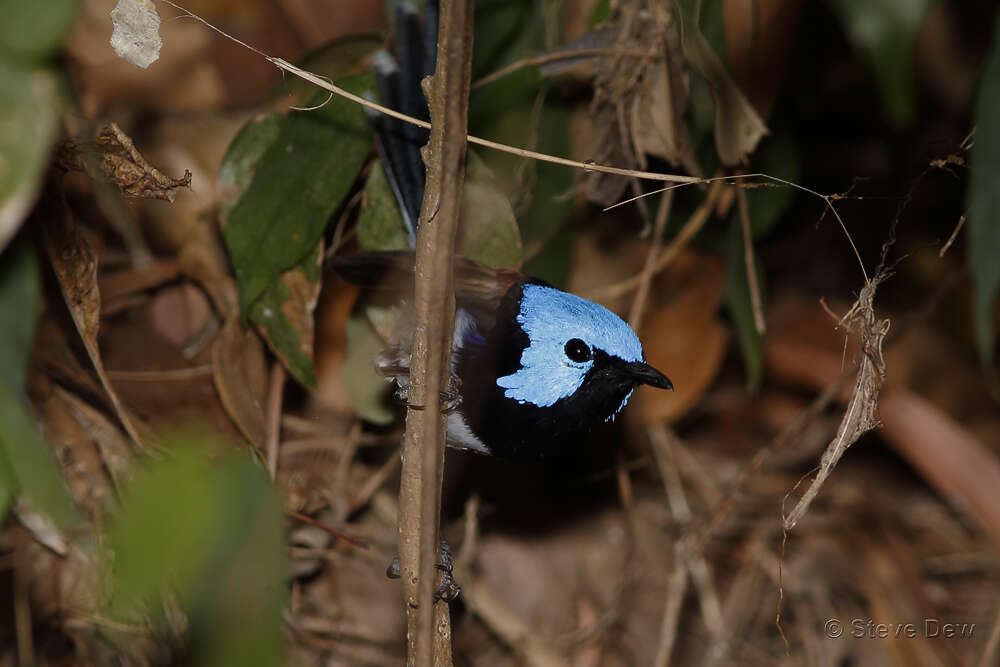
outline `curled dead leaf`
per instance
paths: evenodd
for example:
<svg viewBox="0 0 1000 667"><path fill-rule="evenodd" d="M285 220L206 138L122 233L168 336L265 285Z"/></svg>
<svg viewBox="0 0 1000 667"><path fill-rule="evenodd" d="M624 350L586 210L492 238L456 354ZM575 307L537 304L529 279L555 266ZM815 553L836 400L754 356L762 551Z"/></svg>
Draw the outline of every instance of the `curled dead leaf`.
<svg viewBox="0 0 1000 667"><path fill-rule="evenodd" d="M44 225L45 243L52 266L69 312L105 391L112 403L119 419L132 439L140 446L144 446L149 437L141 436L136 425L122 404L105 371L98 346L98 336L101 306L101 299L97 281L97 259L86 237L73 221L69 209L59 195L50 192L44 198L38 212Z"/></svg>

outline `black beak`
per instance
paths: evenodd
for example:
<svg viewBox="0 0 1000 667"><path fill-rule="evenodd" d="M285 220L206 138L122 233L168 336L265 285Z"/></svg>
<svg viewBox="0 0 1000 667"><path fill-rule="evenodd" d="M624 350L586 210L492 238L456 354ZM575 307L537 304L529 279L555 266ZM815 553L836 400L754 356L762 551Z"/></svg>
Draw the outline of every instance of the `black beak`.
<svg viewBox="0 0 1000 667"><path fill-rule="evenodd" d="M636 384L644 384L663 389L672 390L674 388L670 380L663 374L654 368L644 362L631 362L624 365L625 374L636 382Z"/></svg>

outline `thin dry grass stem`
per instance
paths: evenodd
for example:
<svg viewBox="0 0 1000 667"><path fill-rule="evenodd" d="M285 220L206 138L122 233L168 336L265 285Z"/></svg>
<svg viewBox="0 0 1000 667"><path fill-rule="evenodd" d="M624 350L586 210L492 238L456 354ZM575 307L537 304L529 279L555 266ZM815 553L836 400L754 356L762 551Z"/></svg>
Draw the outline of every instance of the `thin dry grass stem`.
<svg viewBox="0 0 1000 667"><path fill-rule="evenodd" d="M567 663L550 647L552 643L535 634L532 628L504 606L474 572L472 567L478 547L479 526L478 519L480 501L477 495L472 495L465 504L464 513L462 546L455 559L455 572L463 587L462 596L471 612L493 633L524 658L525 662L533 667L565 667Z"/></svg>
<svg viewBox="0 0 1000 667"><path fill-rule="evenodd" d="M653 663L654 667L667 667L670 663L670 659L676 642L682 604L687 592L687 571L680 557L675 554L675 564L668 581L666 598L657 649Z"/></svg>
<svg viewBox="0 0 1000 667"><path fill-rule="evenodd" d="M992 627L979 659L976 664L976 667L990 667L997 664L1000 651L1000 608L998 608Z"/></svg>
<svg viewBox="0 0 1000 667"><path fill-rule="evenodd" d="M690 242L707 221L723 188L720 181L711 186L704 201L694 212L679 232L656 259L652 274L657 274L669 266ZM613 285L588 290L584 295L589 298L599 300L612 300L628 293L641 285L644 273L640 273Z"/></svg>
<svg viewBox="0 0 1000 667"><path fill-rule="evenodd" d="M455 560L455 569L462 572L470 572L478 547L479 525L478 520L479 514L480 500L478 495L472 494L465 503L463 518L463 538L461 548Z"/></svg>
<svg viewBox="0 0 1000 667"><path fill-rule="evenodd" d="M369 544L365 541L359 538L352 537L330 527L323 523L318 521L307 515L294 511L288 511L287 515L298 520L318 528L337 538L358 548L366 550L369 549Z"/></svg>
<svg viewBox="0 0 1000 667"><path fill-rule="evenodd" d="M700 178L693 181L679 182L675 185L667 186L618 202L605 208L605 211L625 205L639 199L678 188L698 184L722 182L743 188L759 187L765 184L755 183L744 183L736 182L752 178L759 178L766 179L772 182L799 190L823 200L827 209L833 214L845 236L857 260L865 282L869 283L869 278L857 248L833 202L843 198L840 194L825 195L799 184L764 173L737 174L707 178Z"/></svg>
<svg viewBox="0 0 1000 667"><path fill-rule="evenodd" d="M697 590L703 620L717 648L725 643L725 625L722 609L709 566L703 554L693 550L694 542L683 537L677 544L676 557L690 576ZM679 524L685 525L690 523L693 516L684 489L673 451L676 436L663 424L648 428L648 432L663 480L667 501L674 519ZM661 627L660 648L668 645L675 640L663 631L670 629ZM665 614L672 606L671 596L675 595L674 586L668 587ZM658 648L657 655L662 654Z"/></svg>
<svg viewBox="0 0 1000 667"><path fill-rule="evenodd" d="M286 376L284 367L280 361L276 360L273 364L270 378L265 416L266 422L266 440L265 450L268 473L272 481L276 478L278 465L280 437L280 421L281 417L283 392Z"/></svg>
<svg viewBox="0 0 1000 667"><path fill-rule="evenodd" d="M953 244L964 225L966 220L966 215L962 213L955 227L946 242L939 251L939 257L944 257L944 256Z"/></svg>
<svg viewBox="0 0 1000 667"><path fill-rule="evenodd" d="M621 48L587 48L581 49L560 51L522 59L481 78L472 84L471 89L476 90L526 67L536 67L557 61L598 56L607 56L655 60L663 57L659 54Z"/></svg>
<svg viewBox="0 0 1000 667"><path fill-rule="evenodd" d="M503 605L480 578L473 577L462 581L463 597L470 612L482 621L486 627L515 651L530 667L568 667L568 663L555 651L551 648L551 642L538 635L531 626L513 613Z"/></svg>
<svg viewBox="0 0 1000 667"><path fill-rule="evenodd" d="M398 469L401 462L398 456L393 455L368 478L358 492L355 498L350 501L347 508L347 517L351 516L367 505L373 496Z"/></svg>
<svg viewBox="0 0 1000 667"><path fill-rule="evenodd" d="M879 424L875 415L878 404L878 398L886 371L882 348L884 339L889 329L889 320L876 318L874 307L874 299L878 287L892 272L882 267L871 280L865 284L857 300L841 321L851 321L860 334L862 354L853 391L843 418L833 439L822 456L817 474L796 505L783 519L783 527L791 531L806 512L822 486L846 450L864 434Z"/></svg>
<svg viewBox="0 0 1000 667"><path fill-rule="evenodd" d="M766 332L766 325L763 311L762 298L756 270L748 204L745 189L740 187L734 187L736 195L741 226L744 250L744 260L756 332L763 336Z"/></svg>
<svg viewBox="0 0 1000 667"><path fill-rule="evenodd" d="M669 192L664 194L657 212L652 237L643 270L640 276L640 282L629 313L628 321L633 330L639 331L644 309L647 302L653 277L656 269L656 260L660 250L673 199L673 193Z"/></svg>
<svg viewBox="0 0 1000 667"><path fill-rule="evenodd" d="M327 81L315 74L301 69L282 59L271 56L243 41L223 31L189 10L169 0L158 0L173 7L186 16L200 22L213 31L259 55L280 69L341 97L404 122L426 129L432 129L430 123L407 115L353 94ZM626 169L562 158L515 147L463 133L466 141L470 143L520 156L593 172L601 172L654 181L681 183L698 183L704 180L700 178L681 175Z"/></svg>

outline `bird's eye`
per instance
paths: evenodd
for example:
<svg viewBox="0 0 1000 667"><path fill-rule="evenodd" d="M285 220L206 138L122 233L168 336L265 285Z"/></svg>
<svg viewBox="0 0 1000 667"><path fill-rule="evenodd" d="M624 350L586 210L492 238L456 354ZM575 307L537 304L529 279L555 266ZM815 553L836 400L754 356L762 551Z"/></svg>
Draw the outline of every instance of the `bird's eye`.
<svg viewBox="0 0 1000 667"><path fill-rule="evenodd" d="M571 361L578 362L584 362L592 358L592 354L590 348L581 339L575 338L568 341L565 346L565 354Z"/></svg>

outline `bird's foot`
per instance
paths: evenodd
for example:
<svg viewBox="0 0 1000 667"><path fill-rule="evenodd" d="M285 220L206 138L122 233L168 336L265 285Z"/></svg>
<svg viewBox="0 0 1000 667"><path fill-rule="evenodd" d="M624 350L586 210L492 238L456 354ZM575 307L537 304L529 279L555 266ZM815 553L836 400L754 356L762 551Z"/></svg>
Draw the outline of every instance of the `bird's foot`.
<svg viewBox="0 0 1000 667"><path fill-rule="evenodd" d="M441 573L440 582L434 594L434 602L443 601L450 603L457 599L461 593L461 589L453 577L454 559L447 541L442 539L440 543L441 563L434 565ZM398 556L393 558L386 571L386 577L393 579L401 578L401 568Z"/></svg>
<svg viewBox="0 0 1000 667"><path fill-rule="evenodd" d="M439 392L439 398L442 413L446 415L452 414L460 407L462 402L461 391L461 380L455 374L450 374L448 384L444 391ZM405 400L408 398L408 388L397 387L396 396L398 399ZM418 410L422 410L426 409L426 405L414 404L407 401L406 405L409 409Z"/></svg>

